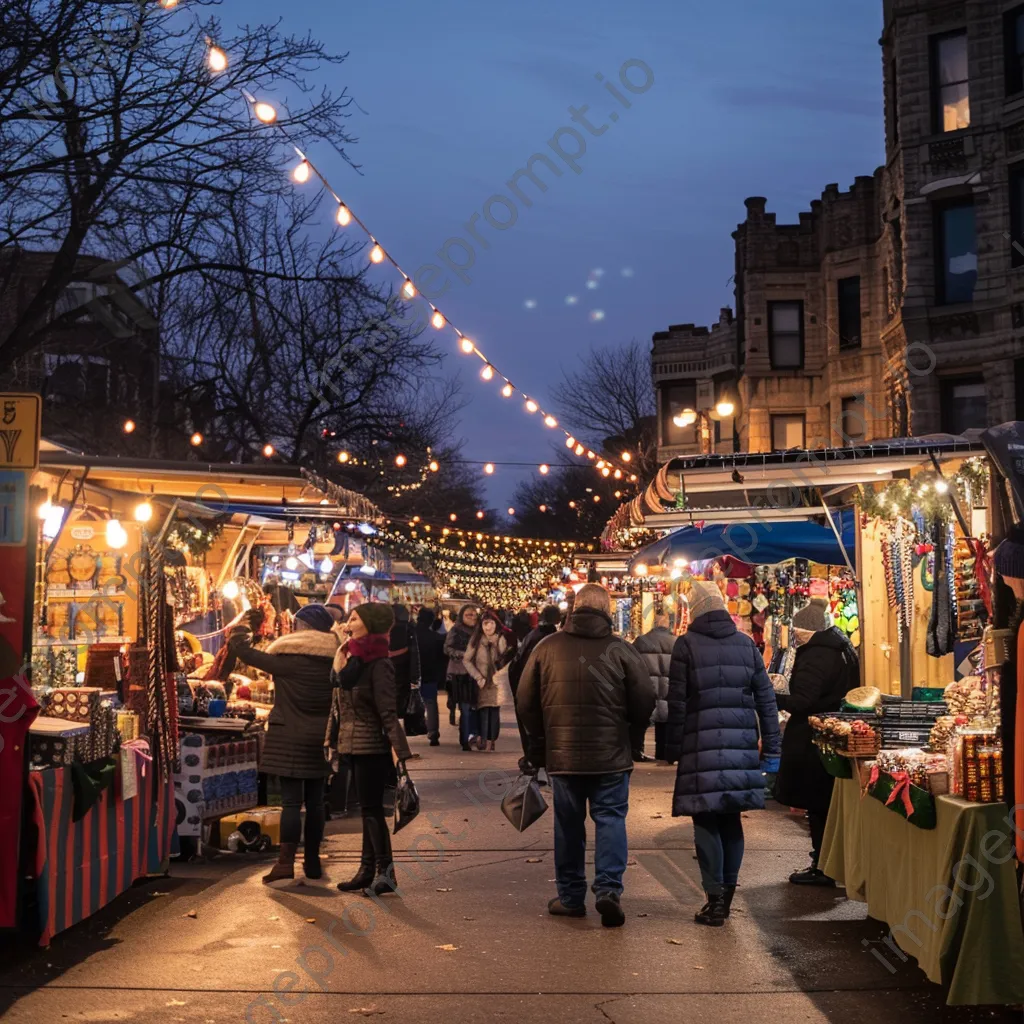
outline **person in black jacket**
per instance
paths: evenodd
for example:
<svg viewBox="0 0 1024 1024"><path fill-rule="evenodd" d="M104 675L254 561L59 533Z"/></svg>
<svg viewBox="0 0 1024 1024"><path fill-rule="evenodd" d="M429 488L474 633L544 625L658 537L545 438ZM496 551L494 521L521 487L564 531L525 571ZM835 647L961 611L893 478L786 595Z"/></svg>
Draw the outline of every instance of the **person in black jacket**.
<svg viewBox="0 0 1024 1024"><path fill-rule="evenodd" d="M791 714L783 735L780 769L776 782L775 797L783 805L807 810L812 842L811 865L805 870L793 872L789 879L793 884L831 886L836 883L817 868L834 782L824 767L814 746L809 717L839 711L845 694L859 685L859 667L857 655L845 634L830 624L825 600L815 599L793 616L793 626L803 644L798 648L790 681L790 693L776 696L778 708Z"/></svg>
<svg viewBox="0 0 1024 1024"><path fill-rule="evenodd" d="M330 715L333 686L331 679L332 662L338 649L338 636L332 631L335 621L324 605L312 604L302 607L295 615L295 631L274 641L264 652L253 647L253 612L244 613L226 628L228 647L241 661L273 676L275 687L274 706L267 720L267 734L261 758L260 771L279 777L282 801L280 860L262 880L267 884L294 878L294 862L302 830L301 808L305 803L304 874L309 880L322 878L319 850L325 826L325 784L329 770L322 753L324 731Z"/></svg>
<svg viewBox="0 0 1024 1024"><path fill-rule="evenodd" d="M421 672L417 639L415 628L411 623L408 607L395 603L392 607L394 615L394 624L390 633L390 657L394 663L396 686L397 712L399 719L404 718L407 711L412 688L420 686Z"/></svg>
<svg viewBox="0 0 1024 1024"><path fill-rule="evenodd" d="M429 746L439 746L439 726L438 693L446 678L448 660L444 653L444 637L436 630L437 618L431 609L424 607L419 610L415 632L419 655L421 679L421 695L425 704Z"/></svg>
<svg viewBox="0 0 1024 1024"><path fill-rule="evenodd" d="M561 613L556 605L547 605L541 612L539 625L522 640L514 658L509 667L509 680L514 704L522 673L534 649L543 639L556 633L561 619ZM523 752L523 759L519 768L524 771L529 769L528 752L528 739L517 708L516 715Z"/></svg>
<svg viewBox="0 0 1024 1024"><path fill-rule="evenodd" d="M558 895L548 903L549 914L581 918L586 912L585 825L588 806L595 830L595 906L605 927L621 926L626 921L620 902L628 853L626 822L634 750L638 747L655 706L654 686L642 659L632 646L614 636L609 592L598 584L586 584L577 595L574 612L562 631L538 642L520 677L516 704L528 737L530 762L550 775L555 801L554 853Z"/></svg>

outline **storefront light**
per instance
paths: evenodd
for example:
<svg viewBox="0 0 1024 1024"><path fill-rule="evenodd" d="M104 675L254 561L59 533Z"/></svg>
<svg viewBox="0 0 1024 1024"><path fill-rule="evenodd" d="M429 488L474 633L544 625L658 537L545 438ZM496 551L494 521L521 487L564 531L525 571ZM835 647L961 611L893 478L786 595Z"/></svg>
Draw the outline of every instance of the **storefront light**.
<svg viewBox="0 0 1024 1024"><path fill-rule="evenodd" d="M39 515L42 522L42 532L45 539L53 540L59 535L66 510L61 505L53 505L48 500L39 508Z"/></svg>
<svg viewBox="0 0 1024 1024"><path fill-rule="evenodd" d="M641 563L636 565L634 569L634 574L639 577L644 577L648 575L648 569L647 564Z"/></svg>
<svg viewBox="0 0 1024 1024"><path fill-rule="evenodd" d="M148 522L152 519L153 513L152 505L148 502L141 502L134 508L134 518L136 522L144 524Z"/></svg>
<svg viewBox="0 0 1024 1024"><path fill-rule="evenodd" d="M329 574L333 569L333 563L331 559L325 556L319 566L321 574Z"/></svg>
<svg viewBox="0 0 1024 1024"><path fill-rule="evenodd" d="M234 600L238 598L240 592L238 584L233 580L229 580L222 588L222 593L223 597L229 600Z"/></svg>
<svg viewBox="0 0 1024 1024"><path fill-rule="evenodd" d="M285 566L287 570L294 571L298 568L299 563L297 557L291 556L286 559Z"/></svg>
<svg viewBox="0 0 1024 1024"><path fill-rule="evenodd" d="M353 593L357 588L357 583L353 581L350 581L345 584L344 590L348 593Z"/></svg>
<svg viewBox="0 0 1024 1024"><path fill-rule="evenodd" d="M116 550L120 549L126 546L128 540L128 536L121 523L115 519L107 520L105 531L106 542L109 548Z"/></svg>

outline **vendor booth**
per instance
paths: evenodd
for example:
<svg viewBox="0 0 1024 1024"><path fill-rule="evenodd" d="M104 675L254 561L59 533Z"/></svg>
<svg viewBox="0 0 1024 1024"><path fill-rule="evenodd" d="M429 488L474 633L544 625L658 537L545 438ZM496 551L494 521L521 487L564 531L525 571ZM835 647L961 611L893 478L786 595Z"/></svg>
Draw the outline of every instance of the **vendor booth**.
<svg viewBox="0 0 1024 1024"><path fill-rule="evenodd" d="M608 585L629 592L631 634L651 629L655 612L667 612L677 633L686 631L689 582L697 578L717 581L736 624L759 645L778 691L785 693L799 638L790 626L794 613L817 596L859 653L862 686L848 694L843 710L809 720L821 759L836 781L819 866L891 930L883 954L894 964L913 956L930 979L945 986L950 1005L1024 1003L1024 945L1014 840L1024 832L1007 807L1024 801L1024 760L1015 748L1017 681L1004 599L1001 607L992 570L992 551L1011 518L1011 503L1024 510L1013 453L1024 447L1024 424L1008 424L975 441L943 437L878 443L855 449L702 457L668 463L645 493L620 510L605 534L608 544L628 548L635 533L646 541L630 553L626 574Z"/></svg>

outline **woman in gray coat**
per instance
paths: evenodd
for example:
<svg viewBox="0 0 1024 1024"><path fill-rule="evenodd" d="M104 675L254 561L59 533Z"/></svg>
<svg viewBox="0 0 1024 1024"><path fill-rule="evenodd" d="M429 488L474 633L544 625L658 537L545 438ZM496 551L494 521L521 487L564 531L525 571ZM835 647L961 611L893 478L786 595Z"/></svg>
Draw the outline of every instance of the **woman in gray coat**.
<svg viewBox="0 0 1024 1024"><path fill-rule="evenodd" d="M665 725L668 715L669 668L676 638L670 628L670 619L666 613L660 612L655 617L654 628L634 640L634 648L643 656L656 691L656 706L651 720L655 733L655 760L665 760ZM634 753L635 760L650 760L642 750Z"/></svg>
<svg viewBox="0 0 1024 1024"><path fill-rule="evenodd" d="M324 605L312 604L302 607L294 618L294 631L274 641L264 652L253 648L253 612L242 615L228 627L228 649L245 663L273 676L275 687L275 703L267 721L267 734L260 765L261 772L279 777L282 797L281 840L279 861L263 879L266 884L294 878L294 862L302 830L302 805L306 806L303 872L309 880L323 877L319 854L325 826L325 782L330 770L322 754L323 737L331 706L331 666L338 647L333 618Z"/></svg>

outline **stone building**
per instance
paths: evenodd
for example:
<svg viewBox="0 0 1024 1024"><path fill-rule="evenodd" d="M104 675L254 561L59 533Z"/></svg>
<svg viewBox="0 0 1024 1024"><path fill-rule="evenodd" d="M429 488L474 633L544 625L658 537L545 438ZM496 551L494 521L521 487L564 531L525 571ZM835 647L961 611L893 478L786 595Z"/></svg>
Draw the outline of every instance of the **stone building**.
<svg viewBox="0 0 1024 1024"><path fill-rule="evenodd" d="M686 325L654 334L652 368L659 401L659 436L663 458L700 451L762 450L847 444L879 438L964 431L1024 415L1024 4L999 0L884 0L883 65L885 84L886 164L871 176L858 177L847 193L830 184L795 224L778 224L763 198L748 198L746 218L736 229L736 316L726 310L711 331ZM706 397L710 389L733 389L735 422L725 433ZM705 402L692 427L676 408L691 395ZM732 366L718 365L731 333Z"/></svg>

